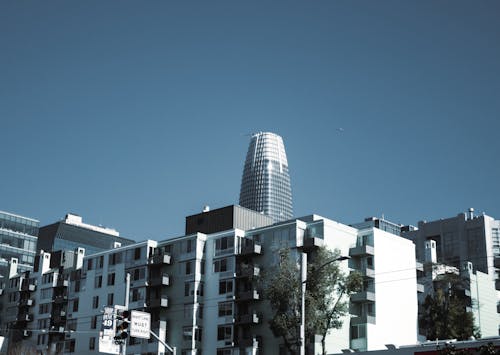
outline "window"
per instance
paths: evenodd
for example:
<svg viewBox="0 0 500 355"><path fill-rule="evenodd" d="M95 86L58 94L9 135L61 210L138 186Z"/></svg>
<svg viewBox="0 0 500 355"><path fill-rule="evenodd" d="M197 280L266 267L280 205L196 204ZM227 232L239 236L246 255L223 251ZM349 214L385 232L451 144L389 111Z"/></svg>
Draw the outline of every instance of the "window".
<svg viewBox="0 0 500 355"><path fill-rule="evenodd" d="M94 337L90 337L89 342L89 350L95 350L96 338Z"/></svg>
<svg viewBox="0 0 500 355"><path fill-rule="evenodd" d="M96 329L97 325L97 316L92 316L91 319L91 326L90 324L91 329Z"/></svg>
<svg viewBox="0 0 500 355"><path fill-rule="evenodd" d="M232 302L220 302L218 305L218 316L221 317L231 316L232 314L233 307Z"/></svg>
<svg viewBox="0 0 500 355"><path fill-rule="evenodd" d="M107 281L107 285L110 286L115 284L115 273L110 273L109 275L108 273Z"/></svg>
<svg viewBox="0 0 500 355"><path fill-rule="evenodd" d="M46 344L46 339L47 335L45 334L41 334L39 335L38 336L37 341L37 345L42 345Z"/></svg>
<svg viewBox="0 0 500 355"><path fill-rule="evenodd" d="M223 280L219 281L219 294L223 294L230 293L233 291L233 281L231 280Z"/></svg>
<svg viewBox="0 0 500 355"><path fill-rule="evenodd" d="M193 270L191 269L193 269L192 264L193 262L191 261L189 261L185 263L185 274L188 275L192 274Z"/></svg>
<svg viewBox="0 0 500 355"><path fill-rule="evenodd" d="M80 280L75 280L74 285L74 290L75 292L79 292L80 290Z"/></svg>
<svg viewBox="0 0 500 355"><path fill-rule="evenodd" d="M183 327L183 340L190 341L192 340L192 327Z"/></svg>
<svg viewBox="0 0 500 355"><path fill-rule="evenodd" d="M360 324L362 325L355 325L351 326L351 339L365 338L366 336L366 329L364 324Z"/></svg>
<svg viewBox="0 0 500 355"><path fill-rule="evenodd" d="M42 330L47 329L50 324L50 319L48 318L44 318L46 319L39 319L38 322L38 329Z"/></svg>
<svg viewBox="0 0 500 355"><path fill-rule="evenodd" d="M95 296L94 295L92 304L94 309L98 308L99 306L99 296Z"/></svg>
<svg viewBox="0 0 500 355"><path fill-rule="evenodd" d="M221 325L223 326L218 326L217 337L217 339L218 341L225 340L231 341L232 339L232 326L230 325Z"/></svg>
<svg viewBox="0 0 500 355"><path fill-rule="evenodd" d="M44 304L40 304L39 307L39 314L49 313L51 309L51 305L50 303L46 303Z"/></svg>
<svg viewBox="0 0 500 355"><path fill-rule="evenodd" d="M109 293L107 296L107 304L110 305L114 305L114 295L113 293Z"/></svg>
<svg viewBox="0 0 500 355"><path fill-rule="evenodd" d="M135 281L140 280L145 278L145 268L136 268L131 271L131 277L133 281Z"/></svg>
<svg viewBox="0 0 500 355"><path fill-rule="evenodd" d="M102 269L103 267L104 261L104 257L103 255L96 259L97 266L96 264L96 268L98 269Z"/></svg>
<svg viewBox="0 0 500 355"><path fill-rule="evenodd" d="M77 298L73 300L73 309L72 307L73 312L77 312L79 307L79 299Z"/></svg>
<svg viewBox="0 0 500 355"><path fill-rule="evenodd" d="M224 238L217 239L215 242L215 248L217 254L217 251L222 251L226 250L231 249L234 247L234 237L222 237Z"/></svg>
<svg viewBox="0 0 500 355"><path fill-rule="evenodd" d="M141 248L139 247L137 248L135 248L134 253L134 260L137 260L141 258Z"/></svg>
<svg viewBox="0 0 500 355"><path fill-rule="evenodd" d="M52 288L48 288L44 289L41 289L40 297L43 299L44 298L50 298L52 295Z"/></svg>
<svg viewBox="0 0 500 355"><path fill-rule="evenodd" d="M121 263L122 259L122 254L120 253L114 253L109 255L108 264L110 265L114 265L120 263Z"/></svg>
<svg viewBox="0 0 500 355"><path fill-rule="evenodd" d="M193 250L193 244L194 244L192 239L188 239L190 240L187 240L186 251L188 253L192 252Z"/></svg>
<svg viewBox="0 0 500 355"><path fill-rule="evenodd" d="M218 348L216 354L217 355L232 355L232 349L230 348Z"/></svg>
<svg viewBox="0 0 500 355"><path fill-rule="evenodd" d="M224 272L228 270L227 263L227 259L222 259L214 261L214 272Z"/></svg>
<svg viewBox="0 0 500 355"><path fill-rule="evenodd" d="M68 340L70 341L65 342L65 352L73 353L75 350L75 344L76 340L74 339Z"/></svg>
<svg viewBox="0 0 500 355"><path fill-rule="evenodd" d="M87 262L87 270L92 270L93 268L93 259L88 259Z"/></svg>
<svg viewBox="0 0 500 355"><path fill-rule="evenodd" d="M102 275L97 275L99 276L95 276L95 279L94 288L101 288L102 286Z"/></svg>

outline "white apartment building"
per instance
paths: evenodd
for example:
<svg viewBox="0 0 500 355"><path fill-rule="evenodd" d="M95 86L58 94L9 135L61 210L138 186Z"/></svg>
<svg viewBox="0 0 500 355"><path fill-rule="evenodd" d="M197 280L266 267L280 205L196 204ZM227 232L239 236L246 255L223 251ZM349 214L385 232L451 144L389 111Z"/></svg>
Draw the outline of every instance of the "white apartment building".
<svg viewBox="0 0 500 355"><path fill-rule="evenodd" d="M363 290L350 298L350 315L345 317L342 328L331 331L327 338L327 353L349 350L369 350L382 349L388 343L408 344L417 342L417 290L415 250L412 242L372 227L360 230L316 215L312 215L271 225L245 230L235 228L206 234L199 232L158 242L150 240L79 258L79 251L71 264L59 254L58 260L50 262L50 254L40 253L41 265L33 274L13 276L11 280L18 278L18 286L5 290L4 297L18 298L8 306L17 309L18 315L11 325L15 332L22 330L20 339L42 353L50 350L56 353L85 354L98 351L103 307L111 305L125 305L126 275L130 274L129 308L151 313L152 331L183 355L208 354L224 355L277 354L282 350L281 339L274 337L267 323L272 316L268 302L264 298L261 279L264 274L279 262L279 251L287 247L298 261L303 252L313 252L320 244L332 249L339 249L342 255L349 255L351 259L340 264L343 271L357 270L365 276ZM165 354L169 352L155 340L128 338L126 354ZM320 344L311 343L307 345L310 354L317 354L321 351ZM34 300L20 302L20 298ZM211 217L208 211L204 221Z"/></svg>

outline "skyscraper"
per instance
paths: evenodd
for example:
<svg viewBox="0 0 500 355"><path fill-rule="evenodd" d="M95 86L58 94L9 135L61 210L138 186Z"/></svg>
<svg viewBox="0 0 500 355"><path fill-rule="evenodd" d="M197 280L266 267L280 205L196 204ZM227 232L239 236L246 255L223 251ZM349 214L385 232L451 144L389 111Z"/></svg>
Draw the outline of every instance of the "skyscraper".
<svg viewBox="0 0 500 355"><path fill-rule="evenodd" d="M268 132L259 132L252 136L246 157L242 179L239 204L244 207L263 213L272 217L275 223L293 218L292 197L290 179L286 154L282 137L276 134Z"/></svg>

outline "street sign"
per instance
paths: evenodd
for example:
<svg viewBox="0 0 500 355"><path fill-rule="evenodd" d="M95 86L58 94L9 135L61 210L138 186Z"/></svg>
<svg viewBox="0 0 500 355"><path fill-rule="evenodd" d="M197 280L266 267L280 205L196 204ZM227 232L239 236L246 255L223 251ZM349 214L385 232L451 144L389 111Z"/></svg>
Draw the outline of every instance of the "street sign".
<svg viewBox="0 0 500 355"><path fill-rule="evenodd" d="M131 311L130 322L131 322L130 327L130 336L132 337L148 339L150 338L151 317L150 313L139 311L133 310Z"/></svg>
<svg viewBox="0 0 500 355"><path fill-rule="evenodd" d="M103 317L101 325L101 330L99 338L99 352L103 353L116 354L120 354L120 346L114 343L115 327L115 309L112 307L105 307L104 310Z"/></svg>

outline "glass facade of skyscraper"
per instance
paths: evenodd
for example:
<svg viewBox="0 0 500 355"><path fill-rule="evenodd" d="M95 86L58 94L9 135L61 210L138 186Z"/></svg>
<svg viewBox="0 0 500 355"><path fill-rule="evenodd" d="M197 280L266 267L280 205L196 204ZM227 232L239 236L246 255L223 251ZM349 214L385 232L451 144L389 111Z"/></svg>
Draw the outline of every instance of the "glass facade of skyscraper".
<svg viewBox="0 0 500 355"><path fill-rule="evenodd" d="M34 259L36 252L37 238L39 227L39 221L29 218L5 212L0 211L0 275L8 278L9 261L13 258L18 258L18 272L32 270Z"/></svg>
<svg viewBox="0 0 500 355"><path fill-rule="evenodd" d="M287 159L284 146L283 139L278 135L268 132L260 132L252 136L246 158L243 173L240 194L240 205L272 217L275 222L291 219L293 216L293 210L290 178Z"/></svg>

